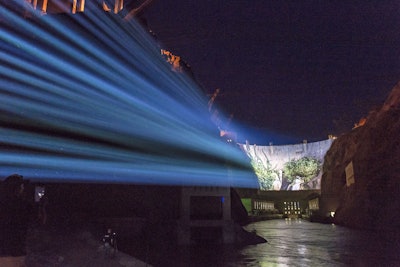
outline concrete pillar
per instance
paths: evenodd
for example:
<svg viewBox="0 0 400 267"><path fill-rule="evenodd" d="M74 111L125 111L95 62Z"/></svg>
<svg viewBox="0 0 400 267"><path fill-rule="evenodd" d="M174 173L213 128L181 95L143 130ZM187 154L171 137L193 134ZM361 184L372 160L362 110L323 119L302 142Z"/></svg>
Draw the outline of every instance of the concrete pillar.
<svg viewBox="0 0 400 267"><path fill-rule="evenodd" d="M222 238L221 242L228 244L234 243L236 237L235 230L235 226L231 218L231 203L230 188L214 187L183 187L181 194L181 206L180 210L181 216L178 223L177 232L178 243L182 245L190 244L192 241L191 233L193 228L210 227L216 227L221 229L222 234ZM191 209L191 197L199 197L197 196L206 197L217 197L221 199L222 211L222 215L220 219L190 219Z"/></svg>
<svg viewBox="0 0 400 267"><path fill-rule="evenodd" d="M303 152L306 153L307 151L307 140L303 140Z"/></svg>
<svg viewBox="0 0 400 267"><path fill-rule="evenodd" d="M182 244L182 245L191 243L190 242L190 192L188 188L182 188L181 193L181 200L180 215L180 219L178 223L178 227L177 231L178 237L178 244Z"/></svg>
<svg viewBox="0 0 400 267"><path fill-rule="evenodd" d="M228 195L224 195L223 198L224 200L222 204L223 204L223 220L231 220L231 198L229 193Z"/></svg>

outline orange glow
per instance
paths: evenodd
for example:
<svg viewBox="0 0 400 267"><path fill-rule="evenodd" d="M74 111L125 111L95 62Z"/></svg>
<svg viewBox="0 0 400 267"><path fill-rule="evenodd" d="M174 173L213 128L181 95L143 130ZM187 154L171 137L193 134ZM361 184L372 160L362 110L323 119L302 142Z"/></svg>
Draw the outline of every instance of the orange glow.
<svg viewBox="0 0 400 267"><path fill-rule="evenodd" d="M171 52L167 51L168 50L161 49L161 54L167 57L167 62L171 64L172 66L173 71L180 72L182 72L182 69L180 63L181 58L178 56L173 55Z"/></svg>
<svg viewBox="0 0 400 267"><path fill-rule="evenodd" d="M42 8L42 12L44 13L48 12L47 11L48 0L43 0Z"/></svg>
<svg viewBox="0 0 400 267"><path fill-rule="evenodd" d="M220 130L220 136L222 137L229 134L230 133L224 130Z"/></svg>
<svg viewBox="0 0 400 267"><path fill-rule="evenodd" d="M72 3L71 13L72 12L74 15L76 13L77 1L78 0L73 0Z"/></svg>
<svg viewBox="0 0 400 267"><path fill-rule="evenodd" d="M211 111L212 106L214 102L220 91L220 90L218 87L212 96L208 103L209 110Z"/></svg>
<svg viewBox="0 0 400 267"><path fill-rule="evenodd" d="M75 14L78 12L85 12L85 7L87 0L60 0L58 4L60 9L61 8L63 12L67 12L70 7L70 13ZM24 0L32 9L36 10L40 10L43 14L47 14L48 9L48 5L54 2L54 0ZM124 0L115 0L113 4L108 5L103 1L101 2L103 10L107 12L112 12L116 14L120 12L120 11L124 9ZM133 9L140 11L149 4L153 0L147 0L146 5L142 4L141 8Z"/></svg>
<svg viewBox="0 0 400 267"><path fill-rule="evenodd" d="M110 6L109 8L105 2L103 2L102 5L104 11L109 12L111 11Z"/></svg>
<svg viewBox="0 0 400 267"><path fill-rule="evenodd" d="M358 123L355 123L353 129L364 126L367 120L364 116L363 118L360 119Z"/></svg>
<svg viewBox="0 0 400 267"><path fill-rule="evenodd" d="M333 140L337 139L337 136L330 134L328 135L328 139L332 139Z"/></svg>
<svg viewBox="0 0 400 267"><path fill-rule="evenodd" d="M234 132L223 130L220 129L220 137L221 137L225 138L228 143L231 143L236 142L237 137L235 132Z"/></svg>
<svg viewBox="0 0 400 267"><path fill-rule="evenodd" d="M123 9L123 0L115 0L114 13L116 14Z"/></svg>
<svg viewBox="0 0 400 267"><path fill-rule="evenodd" d="M79 12L84 12L85 0L81 0L79 7Z"/></svg>
<svg viewBox="0 0 400 267"><path fill-rule="evenodd" d="M103 0L102 5L102 7L104 11L108 12L112 12L116 14L123 9L123 0L115 0L114 5L115 6L108 6Z"/></svg>
<svg viewBox="0 0 400 267"><path fill-rule="evenodd" d="M73 0L72 2L72 6L71 11L74 15L77 12L82 12L84 11L85 1L86 0Z"/></svg>

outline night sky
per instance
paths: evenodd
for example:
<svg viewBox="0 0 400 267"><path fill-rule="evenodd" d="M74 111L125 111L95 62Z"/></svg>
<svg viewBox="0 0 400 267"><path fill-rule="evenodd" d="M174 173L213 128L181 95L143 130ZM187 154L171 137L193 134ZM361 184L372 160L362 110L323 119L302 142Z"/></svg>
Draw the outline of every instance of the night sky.
<svg viewBox="0 0 400 267"><path fill-rule="evenodd" d="M215 99L220 111L234 115L231 126L238 125L239 141L247 140L262 145L271 142L275 144L303 142L304 138L310 142L327 139L328 134L339 134L350 130L357 121L383 102L392 88L400 79L400 1L326 1L210 0L206 1L192 0L176 0L166 1L156 0L145 12L148 25L155 33L160 43L175 54L181 56L190 66L196 78L210 95L219 87L222 93Z"/></svg>

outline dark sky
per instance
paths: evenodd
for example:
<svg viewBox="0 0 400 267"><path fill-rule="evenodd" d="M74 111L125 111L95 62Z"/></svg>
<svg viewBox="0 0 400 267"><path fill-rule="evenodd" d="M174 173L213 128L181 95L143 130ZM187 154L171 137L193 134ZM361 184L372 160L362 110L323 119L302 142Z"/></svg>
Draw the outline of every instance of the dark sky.
<svg viewBox="0 0 400 267"><path fill-rule="evenodd" d="M373 108L382 103L392 88L400 79L400 1L323 1L245 0L155 0L146 12L147 24L154 31L162 45L188 62L198 81L211 93L218 87L222 90L215 103L228 115L234 114L233 123L247 126L239 129L239 139L245 139L258 144L300 142L304 139L311 141L324 140L328 134L339 134L352 128L353 124ZM243 128L257 132L243 132Z"/></svg>

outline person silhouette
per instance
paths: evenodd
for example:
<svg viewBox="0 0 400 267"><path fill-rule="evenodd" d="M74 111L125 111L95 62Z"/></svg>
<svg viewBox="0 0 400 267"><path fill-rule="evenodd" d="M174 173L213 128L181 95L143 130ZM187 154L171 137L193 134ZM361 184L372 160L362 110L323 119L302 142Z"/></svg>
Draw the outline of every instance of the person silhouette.
<svg viewBox="0 0 400 267"><path fill-rule="evenodd" d="M113 229L109 228L108 228L106 233L104 236L102 241L103 241L105 252L105 256L108 257L115 257L115 256L117 252L117 244L116 233L111 230Z"/></svg>

